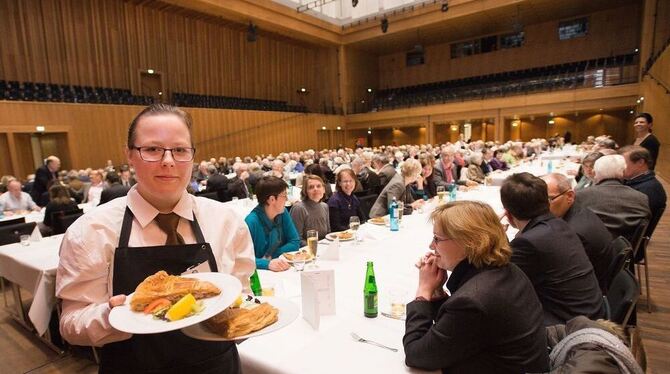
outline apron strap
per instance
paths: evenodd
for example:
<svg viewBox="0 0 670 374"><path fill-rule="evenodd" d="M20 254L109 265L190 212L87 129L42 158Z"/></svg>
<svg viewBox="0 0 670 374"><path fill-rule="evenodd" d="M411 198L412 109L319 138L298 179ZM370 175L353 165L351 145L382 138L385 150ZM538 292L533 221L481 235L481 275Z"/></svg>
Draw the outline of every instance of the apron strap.
<svg viewBox="0 0 670 374"><path fill-rule="evenodd" d="M196 243L205 243L204 235L203 234L200 227L196 217L195 213L193 213L193 221L191 221L191 225L196 241Z"/></svg>
<svg viewBox="0 0 670 374"><path fill-rule="evenodd" d="M123 220L121 232L120 234L118 247L123 248L128 247L129 239L131 231L132 225L133 215L129 207L126 207Z"/></svg>

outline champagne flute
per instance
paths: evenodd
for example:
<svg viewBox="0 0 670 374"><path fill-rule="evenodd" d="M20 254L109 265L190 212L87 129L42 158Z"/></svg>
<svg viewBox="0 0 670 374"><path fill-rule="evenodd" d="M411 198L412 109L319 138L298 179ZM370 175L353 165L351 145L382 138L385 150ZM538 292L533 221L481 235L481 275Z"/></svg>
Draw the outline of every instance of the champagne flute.
<svg viewBox="0 0 670 374"><path fill-rule="evenodd" d="M307 245L310 252L313 256L313 262L311 267L313 268L317 267L316 263L317 259L318 247L318 232L317 230L309 229L311 230L307 230L306 238L307 242Z"/></svg>
<svg viewBox="0 0 670 374"><path fill-rule="evenodd" d="M358 234L358 230L360 226L360 218L357 216L351 216L349 222L349 227L352 232L353 232L354 236L354 245L358 245L358 239L359 241Z"/></svg>

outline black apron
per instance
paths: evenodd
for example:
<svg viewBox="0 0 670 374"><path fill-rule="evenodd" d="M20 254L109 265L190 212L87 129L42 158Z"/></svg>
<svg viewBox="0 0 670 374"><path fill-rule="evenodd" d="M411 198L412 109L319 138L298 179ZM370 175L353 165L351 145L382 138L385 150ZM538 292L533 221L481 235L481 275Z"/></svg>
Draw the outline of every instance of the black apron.
<svg viewBox="0 0 670 374"><path fill-rule="evenodd" d="M135 334L128 340L107 344L102 347L99 373L105 373L241 373L238 351L233 342L208 342L190 338L178 330L159 334ZM132 212L126 208L118 246L114 253L113 295L123 294L128 295L148 276L162 270L172 275L180 275L190 268L207 261L212 272L219 271L210 245L205 240L195 217L191 224L196 240L196 244L154 246L150 247L128 247L133 218Z"/></svg>

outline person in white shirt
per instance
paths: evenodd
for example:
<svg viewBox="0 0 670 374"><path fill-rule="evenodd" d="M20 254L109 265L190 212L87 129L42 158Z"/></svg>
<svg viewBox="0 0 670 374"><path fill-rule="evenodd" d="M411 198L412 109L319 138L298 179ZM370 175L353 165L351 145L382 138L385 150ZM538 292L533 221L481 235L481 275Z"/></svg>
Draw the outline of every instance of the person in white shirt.
<svg viewBox="0 0 670 374"><path fill-rule="evenodd" d="M92 170L89 176L91 180L91 184L88 189L86 198L85 202L92 204L93 206L97 206L99 204L102 193L104 186L102 172L99 170Z"/></svg>
<svg viewBox="0 0 670 374"><path fill-rule="evenodd" d="M21 191L21 183L15 179L10 179L7 185L7 193L0 195L0 211L10 212L14 213L24 211L31 211L29 210L39 211L40 207L36 205L29 194Z"/></svg>
<svg viewBox="0 0 670 374"><path fill-rule="evenodd" d="M180 109L164 104L154 104L141 111L130 125L127 148L128 163L135 168L137 183L126 196L100 206L84 215L70 227L63 238L56 281L56 296L62 300L61 334L70 344L101 346L100 372L160 372L237 373L241 371L237 350L233 342L207 342L190 338L178 330L159 334L131 335L114 329L109 323L109 315L112 308L122 305L127 297L144 278L160 270L177 275L195 266L233 275L241 281L245 291L249 290L249 278L255 267L255 259L251 237L242 217L219 202L190 195L185 191L191 176L191 168L194 152L191 135L191 117Z"/></svg>

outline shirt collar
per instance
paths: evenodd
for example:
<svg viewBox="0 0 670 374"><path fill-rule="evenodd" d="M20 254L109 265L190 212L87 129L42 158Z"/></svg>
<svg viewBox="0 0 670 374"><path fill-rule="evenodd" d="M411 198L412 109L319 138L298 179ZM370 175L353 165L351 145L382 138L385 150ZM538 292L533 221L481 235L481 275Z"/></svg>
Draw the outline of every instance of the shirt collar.
<svg viewBox="0 0 670 374"><path fill-rule="evenodd" d="M160 213L160 212L141 196L137 189L137 184L128 191L127 204L134 216L138 221L143 229ZM184 190L183 194L175 207L172 212L189 221L193 221L193 207L194 209L193 197Z"/></svg>
<svg viewBox="0 0 670 374"><path fill-rule="evenodd" d="M465 258L455 267L449 278L447 282L447 287L452 295L468 280L480 271L476 268Z"/></svg>

